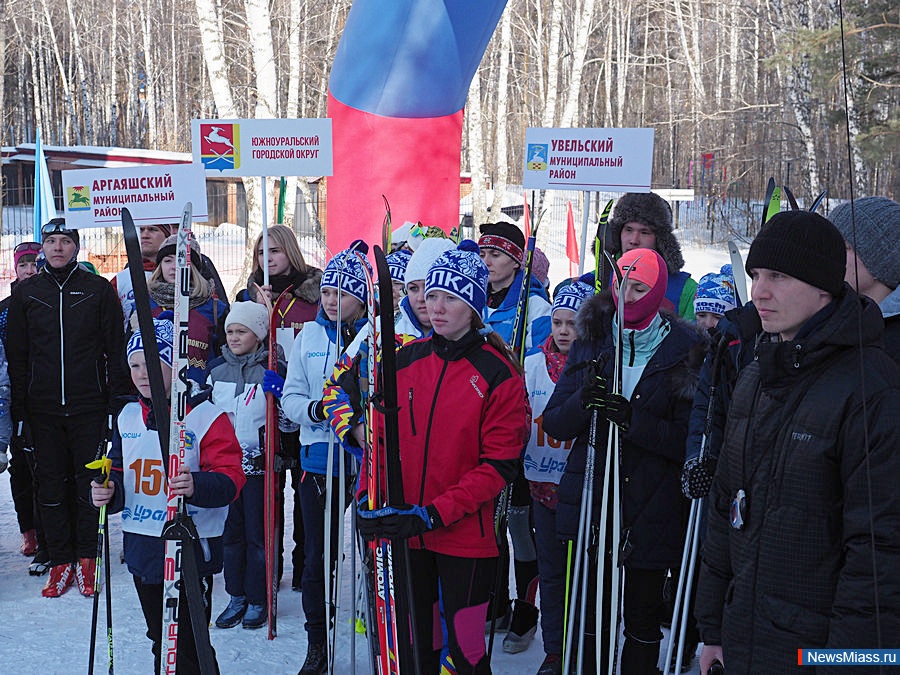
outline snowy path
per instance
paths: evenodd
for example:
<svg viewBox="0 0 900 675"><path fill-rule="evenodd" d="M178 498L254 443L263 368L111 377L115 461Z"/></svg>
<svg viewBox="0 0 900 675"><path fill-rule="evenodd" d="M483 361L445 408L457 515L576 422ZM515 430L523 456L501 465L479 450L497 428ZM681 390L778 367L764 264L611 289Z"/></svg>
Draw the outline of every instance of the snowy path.
<svg viewBox="0 0 900 675"><path fill-rule="evenodd" d="M72 588L60 599L47 599L39 595L46 577L30 577L27 572L29 560L19 553L20 537L10 494L8 472L0 475L0 637L0 657L5 675L55 674L87 673L92 602ZM250 631L238 627L227 630L211 628L211 637L223 675L262 673L269 675L293 674L299 670L307 652L300 593L290 591L291 568L288 554L279 600L278 638L267 642L265 629ZM121 521L117 515L111 517L113 622L115 667L118 673L151 673L152 655L137 597L125 565L118 563L121 546ZM527 651L516 655L505 654L500 645L503 636L494 644L493 672L499 675L525 675L536 672L544 656L539 633ZM343 675L350 672L349 626L350 616L349 565L346 565L342 629L339 637L336 673ZM104 599L101 595L96 672L105 672L106 650L102 637L105 632ZM218 574L214 583L213 617L217 616L228 603L222 576ZM357 635L357 674L369 673L364 637ZM292 512L288 494L287 517Z"/></svg>

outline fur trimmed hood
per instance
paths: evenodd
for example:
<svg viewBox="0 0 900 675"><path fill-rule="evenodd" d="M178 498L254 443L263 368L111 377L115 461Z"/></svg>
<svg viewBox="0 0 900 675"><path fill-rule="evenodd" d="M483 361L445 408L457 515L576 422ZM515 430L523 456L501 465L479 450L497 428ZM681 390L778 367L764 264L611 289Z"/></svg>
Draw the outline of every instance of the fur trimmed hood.
<svg viewBox="0 0 900 675"><path fill-rule="evenodd" d="M299 287L294 289L294 295L306 302L312 304L317 304L320 300L320 284L323 273L322 270L311 266L307 266L307 277L305 281L301 283Z"/></svg>
<svg viewBox="0 0 900 675"><path fill-rule="evenodd" d="M299 299L314 306L320 302L320 284L323 273L321 269L309 265L304 279L299 272L294 272L286 281L282 282L285 286L289 283L294 284L292 294ZM246 287L249 299L255 297L256 290L254 282L262 284L261 275L258 278L251 274ZM275 292L278 293L278 285L276 283ZM299 281L302 277L303 281Z"/></svg>
<svg viewBox="0 0 900 675"><path fill-rule="evenodd" d="M615 310L611 292L608 289L585 300L576 315L576 328L579 341L601 343L612 340L611 332L612 320ZM701 329L695 324L682 319L675 314L661 309L660 314L673 325L673 329L687 334L688 338L693 344L685 361L686 366L693 372L685 377L684 381L676 386L681 396L692 397L696 387L696 376L709 348L710 340L709 334Z"/></svg>
<svg viewBox="0 0 900 675"><path fill-rule="evenodd" d="M656 249L665 261L670 274L678 272L684 267L684 260L680 245L674 235L672 209L664 199L652 193L626 193L617 202L609 222L608 248L616 257L622 253L621 234L623 226L628 222L640 222L651 228L656 236Z"/></svg>

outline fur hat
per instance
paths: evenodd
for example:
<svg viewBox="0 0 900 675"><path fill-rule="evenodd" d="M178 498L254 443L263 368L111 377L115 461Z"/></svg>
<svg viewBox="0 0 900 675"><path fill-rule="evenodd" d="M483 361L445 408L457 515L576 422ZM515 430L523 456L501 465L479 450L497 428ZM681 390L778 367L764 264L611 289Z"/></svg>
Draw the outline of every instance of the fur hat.
<svg viewBox="0 0 900 675"><path fill-rule="evenodd" d="M163 319L154 318L153 323L160 359L170 367L172 367L174 346L174 326L171 321ZM128 361L130 356L136 352L144 352L144 346L143 340L140 330L134 332L128 342L126 352Z"/></svg>
<svg viewBox="0 0 900 675"><path fill-rule="evenodd" d="M361 240L356 240L347 249L336 254L328 263L321 279L320 288L335 288L354 297L365 306L367 302L368 292L368 280L372 274L372 269L370 264L364 256L368 253L368 246ZM362 262L356 254L358 252L363 255Z"/></svg>
<svg viewBox="0 0 900 675"><path fill-rule="evenodd" d="M751 244L745 266L749 275L753 269L762 268L777 271L795 278L836 296L842 293L846 266L846 251L843 238L837 228L823 216L805 211L793 210L777 213L765 224Z"/></svg>
<svg viewBox="0 0 900 675"><path fill-rule="evenodd" d="M473 240L463 240L457 248L446 252L439 256L429 270L426 280L426 294L433 290L441 290L461 299L480 315L486 307L489 271L481 259L478 245Z"/></svg>
<svg viewBox="0 0 900 675"><path fill-rule="evenodd" d="M622 253L621 235L624 225L629 222L638 222L650 227L656 236L655 248L665 261L670 275L679 271L684 267L684 260L679 242L674 234L672 211L667 201L650 191L649 193L626 193L617 201L609 223L611 252L616 255Z"/></svg>
<svg viewBox="0 0 900 675"><path fill-rule="evenodd" d="M429 269L432 265L442 254L455 248L452 240L439 238L428 238L423 241L412 255L405 269L404 280L406 284L419 280L425 280Z"/></svg>
<svg viewBox="0 0 900 675"><path fill-rule="evenodd" d="M852 246L862 263L875 279L892 289L900 285L900 203L884 197L874 196L856 200L852 205L848 202L841 205L834 209L829 218L847 242ZM856 222L856 230L854 239L853 220L854 215Z"/></svg>
<svg viewBox="0 0 900 675"><path fill-rule="evenodd" d="M241 302L233 302L227 315L224 324L226 330L230 325L237 324L243 325L252 331L260 341L264 341L268 334L268 327L269 319L267 311L264 305L251 301L245 301Z"/></svg>

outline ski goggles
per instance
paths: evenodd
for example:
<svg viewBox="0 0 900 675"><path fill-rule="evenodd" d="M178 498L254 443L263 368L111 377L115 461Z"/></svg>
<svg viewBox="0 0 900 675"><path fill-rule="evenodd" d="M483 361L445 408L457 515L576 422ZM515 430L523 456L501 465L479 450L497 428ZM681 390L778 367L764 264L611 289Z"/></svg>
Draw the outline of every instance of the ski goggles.
<svg viewBox="0 0 900 675"><path fill-rule="evenodd" d="M41 244L34 242L23 242L14 247L14 265L17 266L23 256L29 255L33 255L37 258L41 254L42 248Z"/></svg>
<svg viewBox="0 0 900 675"><path fill-rule="evenodd" d="M17 256L28 254L38 255L42 250L42 245L37 242L24 242L15 246L14 251L14 255Z"/></svg>

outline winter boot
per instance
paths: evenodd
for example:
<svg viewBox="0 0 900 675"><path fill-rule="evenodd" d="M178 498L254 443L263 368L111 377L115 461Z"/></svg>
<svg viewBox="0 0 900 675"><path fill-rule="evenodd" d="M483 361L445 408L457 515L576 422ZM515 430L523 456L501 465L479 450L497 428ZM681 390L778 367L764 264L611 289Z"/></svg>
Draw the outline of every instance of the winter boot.
<svg viewBox="0 0 900 675"><path fill-rule="evenodd" d="M503 642L503 651L512 654L525 651L535 636L539 611L534 605L518 599L514 601L511 623Z"/></svg>
<svg viewBox="0 0 900 675"><path fill-rule="evenodd" d="M218 628L226 629L235 627L240 623L247 611L247 604L245 596L231 596L230 602L226 608L216 619L215 624Z"/></svg>
<svg viewBox="0 0 900 675"><path fill-rule="evenodd" d="M74 581L75 574L72 563L67 563L53 566L50 570L49 577L42 591L42 596L50 598L61 596Z"/></svg>
<svg viewBox="0 0 900 675"><path fill-rule="evenodd" d="M80 558L75 565L75 580L79 591L83 596L90 597L94 595L95 589L96 559L92 558Z"/></svg>
<svg viewBox="0 0 900 675"><path fill-rule="evenodd" d="M41 576L47 573L50 568L50 563L49 554L43 549L37 550L31 563L29 566L29 574L32 576Z"/></svg>
<svg viewBox="0 0 900 675"><path fill-rule="evenodd" d="M310 643L308 647L307 657L298 675L324 675L328 669L326 643L317 643L319 644Z"/></svg>
<svg viewBox="0 0 900 675"><path fill-rule="evenodd" d="M267 625L267 609L265 604L249 604L243 617L242 626L245 629L257 629Z"/></svg>
<svg viewBox="0 0 900 675"><path fill-rule="evenodd" d="M38 548L38 544L36 536L36 532L33 528L27 531L22 533L22 544L20 548L21 553L25 556L34 556Z"/></svg>
<svg viewBox="0 0 900 675"><path fill-rule="evenodd" d="M544 660L537 671L537 675L562 675L563 663L562 656L559 654L547 654Z"/></svg>

